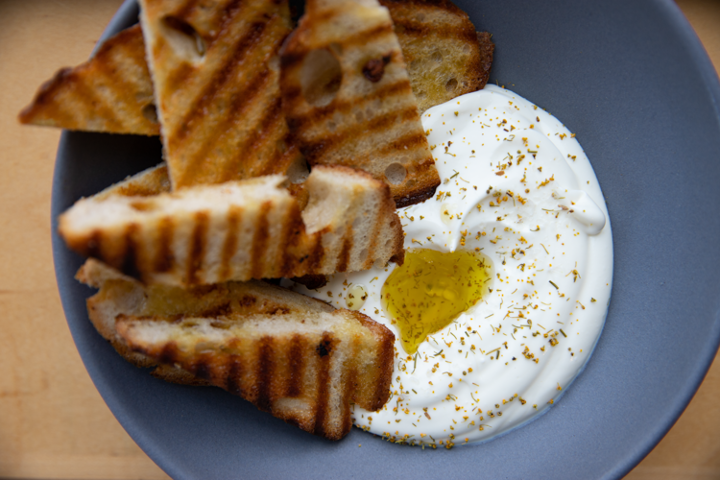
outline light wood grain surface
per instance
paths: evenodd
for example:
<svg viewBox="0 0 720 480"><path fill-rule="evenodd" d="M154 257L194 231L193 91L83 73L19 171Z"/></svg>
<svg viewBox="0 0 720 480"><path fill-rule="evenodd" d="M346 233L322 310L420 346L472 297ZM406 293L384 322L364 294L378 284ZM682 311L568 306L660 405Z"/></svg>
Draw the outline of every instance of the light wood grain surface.
<svg viewBox="0 0 720 480"><path fill-rule="evenodd" d="M74 345L62 311L54 276L50 240L50 196L53 167L60 131L52 129L18 126L15 116L33 96L38 86L59 68L85 61L107 23L122 1L118 0L38 0L22 1L0 0L0 206L0 338L0 478L89 479L164 479L169 478L139 448L116 421L89 379ZM720 479L720 361L716 360L694 400L667 436L627 478L633 480L658 479ZM707 49L717 69L720 65L720 0L685 0L678 2Z"/></svg>

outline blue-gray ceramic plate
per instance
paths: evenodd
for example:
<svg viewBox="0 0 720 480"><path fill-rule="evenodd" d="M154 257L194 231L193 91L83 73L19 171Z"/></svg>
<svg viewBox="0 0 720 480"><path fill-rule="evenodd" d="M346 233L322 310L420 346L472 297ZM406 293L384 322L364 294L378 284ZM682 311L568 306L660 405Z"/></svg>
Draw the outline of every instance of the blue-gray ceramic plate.
<svg viewBox="0 0 720 480"><path fill-rule="evenodd" d="M98 390L125 429L155 462L175 479L282 478L534 478L620 478L638 463L673 425L697 389L713 358L720 339L718 312L720 301L720 126L719 117L720 87L715 71L687 21L671 0L602 2L507 0L501 2L457 0L479 29L493 32L497 47L491 80L509 88L555 114L579 139L595 169L608 203L614 234L614 287L606 326L587 368L548 413L519 429L480 445L430 451L391 444L356 429L337 444L312 436L259 411L250 404L219 389L184 387L163 383L127 363L93 330L85 310L85 299L93 292L72 279L83 259L68 251L55 232L53 242L57 279L67 319L79 351ZM158 138L65 132L59 148L52 196L53 233L58 214L78 199L158 162L162 151ZM107 36L137 21L137 5L126 2L105 32Z"/></svg>

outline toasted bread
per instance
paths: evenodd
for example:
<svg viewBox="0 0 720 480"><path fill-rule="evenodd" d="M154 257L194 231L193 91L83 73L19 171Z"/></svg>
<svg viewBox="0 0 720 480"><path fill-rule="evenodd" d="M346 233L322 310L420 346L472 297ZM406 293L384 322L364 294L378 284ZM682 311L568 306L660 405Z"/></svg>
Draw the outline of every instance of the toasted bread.
<svg viewBox="0 0 720 480"><path fill-rule="evenodd" d="M116 196L131 197L150 197L171 191L169 178L166 164L163 163L157 166L149 168L135 175L129 177L122 181L115 184L92 196L92 201L102 201ZM301 209L305 208L308 202L308 193L303 184L289 185L289 192L294 195ZM314 278L316 283L312 285L321 285L326 281L324 275L309 276L306 276ZM117 271L108 266L111 271Z"/></svg>
<svg viewBox="0 0 720 480"><path fill-rule="evenodd" d="M489 80L490 72L493 63L494 57L495 44L492 40L492 34L485 31L478 31L476 33L480 50L480 60L481 68L485 73L482 78L480 84L480 89L484 88Z"/></svg>
<svg viewBox="0 0 720 480"><path fill-rule="evenodd" d="M115 331L115 318L119 315L164 315L168 316L189 315L207 316L225 314L271 314L295 312L331 312L334 308L325 303L264 282L253 281L245 282L231 282L188 289L162 285L143 286L140 282L94 259L88 259L76 274L78 280L101 291L87 300L88 315L96 329L125 359L139 367L153 367L152 375L174 383L201 385L209 383L181 369L158 364L148 357L130 350Z"/></svg>
<svg viewBox="0 0 720 480"><path fill-rule="evenodd" d="M291 30L287 1L259 0L202 2L198 0L141 0L141 20L162 130L164 152L174 189L195 185L218 183L276 173L284 173L301 158L298 151L287 139L288 130L282 114L279 90L279 61L277 54L282 42Z"/></svg>
<svg viewBox="0 0 720 480"><path fill-rule="evenodd" d="M282 53L281 86L284 110L294 143L298 145L310 164L338 164L363 169L378 179L389 182L397 207L420 202L432 196L440 181L421 122L401 51L388 10L373 0L308 0L305 13L296 29L285 43Z"/></svg>
<svg viewBox="0 0 720 480"><path fill-rule="evenodd" d="M351 402L371 411L379 410L387 401L393 368L394 336L388 329L360 313L347 310L328 312L240 315L235 314L209 317L185 315L181 320L158 316L143 317L119 315L115 327L129 348L162 364L177 366L210 383L248 400L261 409L314 434L338 441L351 430Z"/></svg>
<svg viewBox="0 0 720 480"><path fill-rule="evenodd" d="M140 367L152 367L154 376L170 382L193 385L216 385L246 398L261 408L308 431L337 439L349 431L349 401L354 402L366 409L377 410L387 401L392 370L394 336L389 330L356 312L336 311L328 304L264 282L231 282L186 290L162 285L146 286L91 258L77 273L78 280L101 290L87 301L89 316L96 329L127 360ZM214 340L239 334L241 338L228 350ZM198 354L183 347L203 342L203 352ZM143 333L152 330L159 333L149 344ZM242 372L224 367L232 363L242 368ZM209 332L214 339L202 337Z"/></svg>
<svg viewBox="0 0 720 480"><path fill-rule="evenodd" d="M106 41L89 61L74 68L64 68L57 72L53 78L41 86L33 102L19 114L20 123L57 127L74 130L151 135L159 135L159 126L154 103L153 88L145 59L143 39L139 25L120 32Z"/></svg>
<svg viewBox="0 0 720 480"><path fill-rule="evenodd" d="M380 4L389 9L408 70L410 81L421 112L463 94L482 89L487 82L492 62L494 47L487 34L478 34L466 13L457 7L449 0L379 0Z"/></svg>
<svg viewBox="0 0 720 480"><path fill-rule="evenodd" d="M392 260L401 264L404 257L402 227L395 211L389 188L366 173L339 166L321 166L313 169L304 186L310 199L302 212L297 198L280 186L284 177L277 175L219 185L195 187L149 197L130 197L102 194L100 199L90 198L81 200L59 218L59 230L69 247L82 254L102 260L111 266L144 282L186 286L217 283L225 281L332 274L338 271L360 271Z"/></svg>

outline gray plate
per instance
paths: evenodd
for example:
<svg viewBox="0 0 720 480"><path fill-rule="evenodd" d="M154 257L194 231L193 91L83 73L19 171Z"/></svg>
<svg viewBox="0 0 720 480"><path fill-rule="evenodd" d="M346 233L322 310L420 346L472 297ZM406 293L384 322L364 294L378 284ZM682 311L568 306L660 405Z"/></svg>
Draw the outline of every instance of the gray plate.
<svg viewBox="0 0 720 480"><path fill-rule="evenodd" d="M576 135L590 158L606 197L614 232L615 273L613 295L605 330L586 369L548 413L509 434L480 445L433 451L394 445L357 430L338 444L314 437L256 410L253 406L218 389L181 387L158 381L122 360L90 325L83 301L93 292L72 279L83 259L68 251L55 232L53 242L57 279L67 319L78 349L98 390L122 425L153 460L175 479L280 478L367 478L374 474L386 478L618 478L638 463L669 430L696 391L713 358L719 343L720 257L720 162L719 87L716 73L689 24L671 1L546 2L528 1L477 2L458 0L458 5L469 13L477 28L492 32L497 46L492 82L503 84L555 114ZM58 214L78 199L159 161L161 150L158 138L65 132L59 146L52 198L53 233ZM137 6L126 2L108 27L106 36L136 21Z"/></svg>

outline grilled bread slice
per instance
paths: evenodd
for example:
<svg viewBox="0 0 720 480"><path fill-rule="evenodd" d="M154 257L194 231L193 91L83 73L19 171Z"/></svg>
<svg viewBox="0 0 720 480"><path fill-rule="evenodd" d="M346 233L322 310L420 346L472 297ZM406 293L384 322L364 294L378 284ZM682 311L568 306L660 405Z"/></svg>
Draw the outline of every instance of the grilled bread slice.
<svg viewBox="0 0 720 480"><path fill-rule="evenodd" d="M206 380L198 378L186 371L167 365L158 365L153 359L129 349L115 331L115 320L118 315L149 315L175 317L184 315L205 316L237 314L270 314L330 312L335 309L325 303L264 282L255 281L241 282L230 282L188 289L163 285L145 285L94 259L88 259L76 274L78 280L100 291L86 301L89 317L96 329L125 359L139 367L154 367L152 375L170 382L197 385L208 384Z"/></svg>
<svg viewBox="0 0 720 480"><path fill-rule="evenodd" d="M359 313L335 309L326 303L260 281L230 282L187 290L163 285L144 286L139 282L96 260L89 259L75 276L80 281L101 290L87 300L89 316L96 329L128 361L140 367L152 367L154 376L170 382L193 385L216 385L246 398L261 408L308 431L339 440L349 429L349 401L371 410L377 410L387 402L392 368L394 336L389 330ZM150 340L147 332L157 332ZM196 349L202 343L202 352Z"/></svg>
<svg viewBox="0 0 720 480"><path fill-rule="evenodd" d="M57 72L53 78L41 86L33 102L19 114L20 123L56 127L74 130L151 135L159 135L159 126L154 103L153 88L145 59L145 48L139 26L134 26L119 33L105 42L88 62L74 68L64 68Z"/></svg>
<svg viewBox="0 0 720 480"><path fill-rule="evenodd" d="M291 30L287 0L215 0L207 2L196 0L141 0L141 20L162 130L164 152L174 189L200 184L218 183L276 173L285 173L292 164L300 161L300 153L287 139L288 130L282 114L279 86L279 61L277 54L282 43Z"/></svg>
<svg viewBox="0 0 720 480"><path fill-rule="evenodd" d="M487 33L479 34L466 13L457 7L449 0L379 0L380 4L389 9L408 70L410 80L420 112L464 94L482 89L487 82L493 57L494 46Z"/></svg>
<svg viewBox="0 0 720 480"><path fill-rule="evenodd" d="M378 179L389 182L397 207L420 202L432 196L440 181L421 122L403 58L388 10L373 0L308 0L305 13L297 28L284 44L282 55L281 86L285 114L293 139L311 164L338 164L363 169Z"/></svg>
<svg viewBox="0 0 720 480"><path fill-rule="evenodd" d="M177 366L210 383L248 400L259 408L314 434L338 441L351 430L351 402L371 411L378 410L388 401L394 354L394 335L386 328L360 313L342 309L329 312L242 315L234 314L208 317L184 315L180 320L162 316L143 317L119 315L116 322L117 331L129 348L160 363Z"/></svg>
<svg viewBox="0 0 720 480"><path fill-rule="evenodd" d="M59 230L70 248L82 254L99 259L122 272L146 282L185 286L217 283L225 281L332 274L338 271L359 271L391 261L401 264L404 257L402 229L388 186L365 173L340 166L321 166L314 169L304 184L309 201L302 212L298 199L280 186L285 177L276 175L218 185L195 187L149 197L130 197L112 195L81 200L59 218Z"/></svg>

